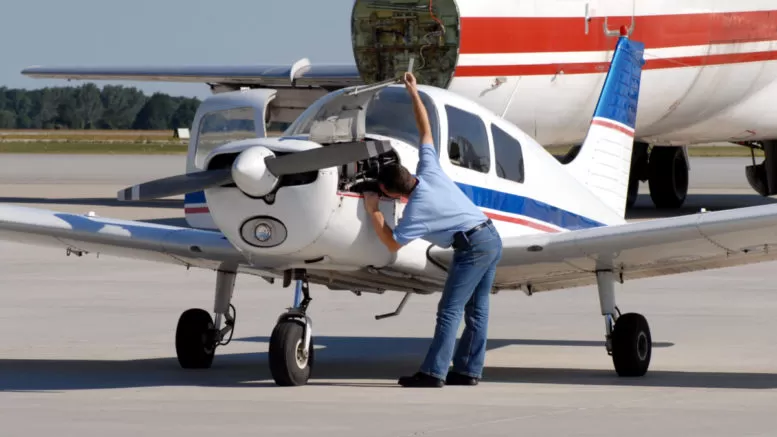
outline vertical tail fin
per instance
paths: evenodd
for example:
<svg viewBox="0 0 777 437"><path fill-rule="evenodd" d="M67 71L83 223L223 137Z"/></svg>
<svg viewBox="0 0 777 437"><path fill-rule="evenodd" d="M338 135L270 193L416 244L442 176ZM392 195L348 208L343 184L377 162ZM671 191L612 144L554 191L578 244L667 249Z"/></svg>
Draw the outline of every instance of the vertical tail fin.
<svg viewBox="0 0 777 437"><path fill-rule="evenodd" d="M570 172L593 192L608 206L621 216L625 215L639 93L643 61L644 43L630 41L626 36L621 36L618 41L612 61L587 135L578 154L572 162L566 165Z"/></svg>

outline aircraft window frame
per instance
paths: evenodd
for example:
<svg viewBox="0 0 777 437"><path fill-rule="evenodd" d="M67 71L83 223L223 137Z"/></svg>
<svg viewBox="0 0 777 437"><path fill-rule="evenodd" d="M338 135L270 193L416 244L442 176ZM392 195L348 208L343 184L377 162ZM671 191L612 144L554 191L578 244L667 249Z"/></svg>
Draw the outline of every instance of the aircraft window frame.
<svg viewBox="0 0 777 437"><path fill-rule="evenodd" d="M522 145L520 140L492 122L491 125L491 132L495 164L495 171L498 178L522 184L525 182L525 162ZM517 144L518 170L519 174L518 179L507 176L506 168L513 168L512 158L515 158L516 152L507 152L508 158L506 162L510 162L511 166L506 166L500 162L500 151L509 150L509 147L512 147ZM500 148L497 132L504 137L502 144L509 142L514 143L514 145Z"/></svg>
<svg viewBox="0 0 777 437"><path fill-rule="evenodd" d="M197 142L195 146L195 165L202 166L206 157L210 153L216 148L229 142L253 138L257 138L256 125L257 108L250 106L242 106L210 111L202 116L197 127ZM222 116L226 123L237 121L250 122L250 129L246 128L229 129L224 131L208 130L206 123L214 119L217 116ZM213 135L214 132L219 132L226 135ZM246 117L250 114L250 118Z"/></svg>
<svg viewBox="0 0 777 437"><path fill-rule="evenodd" d="M365 134L381 135L398 139L407 143L416 148L420 148L420 136L414 114L411 98L404 87L391 86L378 91L374 98L370 99L365 110ZM401 111L395 110L390 113L406 114L408 122L407 128L399 131L384 130L376 130L370 123L370 114L374 107L376 101L380 102L381 96L391 98L395 102L399 99L404 101L400 105ZM304 111L282 135L289 137L308 135L313 122L320 116L322 108L326 106L331 100L337 98L340 94L332 94L330 99L321 100ZM433 99L425 92L419 90L420 97L428 115L433 137L433 146L439 151L440 139L440 117ZM404 135L396 135L400 131Z"/></svg>
<svg viewBox="0 0 777 437"><path fill-rule="evenodd" d="M453 166L483 174L490 174L492 167L492 150L491 141L488 134L487 126L480 116L452 105L446 104L445 107L448 130L447 135L447 148L448 160ZM486 151L486 155L475 156L485 167L477 168L473 168L459 161L454 160L453 145L454 136L452 134L455 128L462 129L470 129L477 126L477 136L481 136L474 144L471 137L474 131L471 130L465 134L458 134L454 138L461 138L467 141L472 148L474 153ZM466 123L461 123L462 118L472 124L466 128ZM455 124L450 122L455 119L457 115L459 118ZM474 124L471 123L475 120Z"/></svg>

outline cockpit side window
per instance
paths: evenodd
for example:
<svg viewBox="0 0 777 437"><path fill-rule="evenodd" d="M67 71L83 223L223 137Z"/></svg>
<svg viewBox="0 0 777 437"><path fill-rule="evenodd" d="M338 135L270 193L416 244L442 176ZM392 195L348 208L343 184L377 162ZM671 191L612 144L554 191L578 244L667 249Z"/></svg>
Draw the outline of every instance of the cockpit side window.
<svg viewBox="0 0 777 437"><path fill-rule="evenodd" d="M449 158L452 164L486 174L490 171L490 151L489 142L485 125L478 116L451 106L446 105L448 128L448 150Z"/></svg>
<svg viewBox="0 0 777 437"><path fill-rule="evenodd" d="M243 107L211 112L202 117L199 125L199 129L196 150L195 164L199 167L201 167L207 155L217 147L229 142L257 137L254 118L255 114L254 108L248 107Z"/></svg>

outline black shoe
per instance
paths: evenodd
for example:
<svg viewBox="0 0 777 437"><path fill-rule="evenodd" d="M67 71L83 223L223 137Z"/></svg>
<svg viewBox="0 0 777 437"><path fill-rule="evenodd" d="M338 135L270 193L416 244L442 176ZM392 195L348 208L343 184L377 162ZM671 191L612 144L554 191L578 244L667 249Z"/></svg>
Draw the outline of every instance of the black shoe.
<svg viewBox="0 0 777 437"><path fill-rule="evenodd" d="M466 385L473 386L479 384L479 379L451 371L447 375L445 383L448 385Z"/></svg>
<svg viewBox="0 0 777 437"><path fill-rule="evenodd" d="M404 387L429 387L440 388L444 386L444 382L443 380L421 372L418 372L412 376L403 376L399 378L398 383Z"/></svg>

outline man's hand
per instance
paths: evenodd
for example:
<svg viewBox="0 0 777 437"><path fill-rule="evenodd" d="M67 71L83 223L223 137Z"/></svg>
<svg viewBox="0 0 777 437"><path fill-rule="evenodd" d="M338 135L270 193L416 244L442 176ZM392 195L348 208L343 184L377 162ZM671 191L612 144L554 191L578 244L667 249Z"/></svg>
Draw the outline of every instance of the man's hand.
<svg viewBox="0 0 777 437"><path fill-rule="evenodd" d="M364 192L364 206L367 213L372 213L378 211L379 207L379 201L380 197L376 194L371 192Z"/></svg>
<svg viewBox="0 0 777 437"><path fill-rule="evenodd" d="M403 80L407 90L413 93L417 92L417 82L415 77L412 73L408 72L407 71L404 75Z"/></svg>

